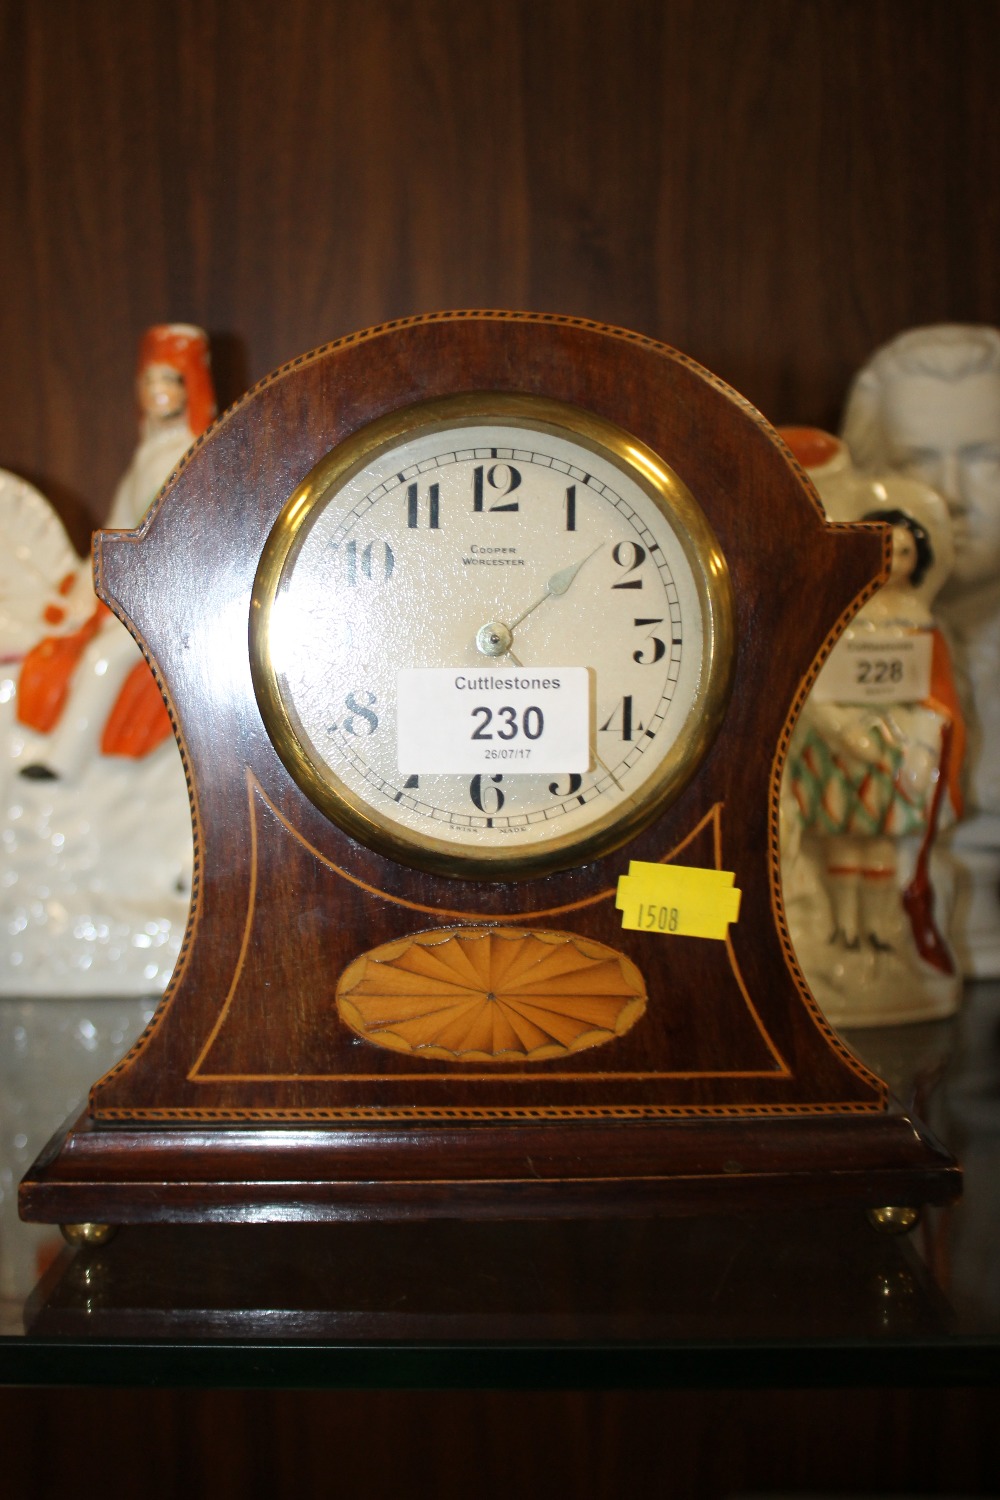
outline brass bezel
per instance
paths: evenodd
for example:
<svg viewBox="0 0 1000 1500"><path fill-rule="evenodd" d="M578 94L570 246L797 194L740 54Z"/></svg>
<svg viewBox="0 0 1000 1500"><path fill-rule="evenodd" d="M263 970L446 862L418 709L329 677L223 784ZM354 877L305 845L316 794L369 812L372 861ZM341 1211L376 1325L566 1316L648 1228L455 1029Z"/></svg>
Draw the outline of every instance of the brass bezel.
<svg viewBox="0 0 1000 1500"><path fill-rule="evenodd" d="M338 443L300 482L279 515L264 546L253 585L249 627L250 662L254 689L265 727L280 758L305 795L346 833L379 853L407 865L454 878L504 880L528 878L588 863L622 845L643 829L677 797L702 761L722 721L731 688L734 652L733 598L727 564L707 519L683 481L651 449L623 429L589 411L550 398L485 391L412 404L372 422ZM691 568L705 625L699 681L688 716L670 751L626 807L612 808L583 833L565 834L532 849L469 849L398 826L354 794L330 769L323 773L297 732L272 665L269 640L270 615L285 570L305 538L312 515L377 454L415 434L494 421L561 434L612 460L644 491L670 523Z"/></svg>

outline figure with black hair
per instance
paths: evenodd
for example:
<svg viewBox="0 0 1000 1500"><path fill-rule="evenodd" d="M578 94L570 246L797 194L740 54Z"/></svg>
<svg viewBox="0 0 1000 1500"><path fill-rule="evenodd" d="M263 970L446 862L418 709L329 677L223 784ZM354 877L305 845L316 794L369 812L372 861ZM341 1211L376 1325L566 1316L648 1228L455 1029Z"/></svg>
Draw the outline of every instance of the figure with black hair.
<svg viewBox="0 0 1000 1500"><path fill-rule="evenodd" d="M805 705L790 755L789 781L805 839L810 842L832 917L825 940L828 956L819 984L807 964L815 989L843 995L840 1001L823 998L829 1015L848 1024L871 1024L887 1018L912 1019L951 1010L958 983L954 961L936 916L929 857L938 831L961 814L960 770L965 735L947 646L933 619L926 594L936 555L928 528L914 515L884 503L859 517L892 526L892 559L888 581L848 626ZM906 983L915 963L929 978L924 986ZM899 857L905 842L910 857Z"/></svg>
<svg viewBox="0 0 1000 1500"><path fill-rule="evenodd" d="M968 719L965 820L949 839L951 858L960 875L953 931L965 974L980 977L1000 977L1000 599L1000 329L982 325L941 324L910 329L876 350L854 379L847 400L842 434L855 464L868 475L906 474L934 487L946 502L952 523L955 561L935 608L952 646Z"/></svg>

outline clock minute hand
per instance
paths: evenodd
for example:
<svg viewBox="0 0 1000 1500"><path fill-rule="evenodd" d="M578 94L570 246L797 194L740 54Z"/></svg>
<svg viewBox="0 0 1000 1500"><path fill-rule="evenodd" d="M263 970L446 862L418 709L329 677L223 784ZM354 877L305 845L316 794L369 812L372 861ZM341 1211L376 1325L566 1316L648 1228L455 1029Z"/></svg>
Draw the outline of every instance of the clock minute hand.
<svg viewBox="0 0 1000 1500"><path fill-rule="evenodd" d="M596 747L592 747L592 754L597 762L611 778L621 791L625 790L615 773L601 757L597 752ZM518 668L525 670L525 665L514 652L512 648L508 648L505 653ZM635 802L635 797L633 793L627 797L628 802ZM577 567L582 566L581 562Z"/></svg>
<svg viewBox="0 0 1000 1500"><path fill-rule="evenodd" d="M582 559L555 572L548 580L543 593L518 617L507 626L511 632L543 602L551 596L560 596L566 593L584 564L600 549L600 545Z"/></svg>

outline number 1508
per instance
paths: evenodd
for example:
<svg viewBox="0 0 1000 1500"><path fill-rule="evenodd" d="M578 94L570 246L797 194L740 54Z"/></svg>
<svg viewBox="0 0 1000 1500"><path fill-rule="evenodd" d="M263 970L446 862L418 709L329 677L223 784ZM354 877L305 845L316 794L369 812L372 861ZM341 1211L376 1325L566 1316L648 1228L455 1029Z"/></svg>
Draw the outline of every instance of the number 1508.
<svg viewBox="0 0 1000 1500"><path fill-rule="evenodd" d="M677 932L679 924L679 908L643 903L639 905L638 916L639 927L645 930L653 930Z"/></svg>

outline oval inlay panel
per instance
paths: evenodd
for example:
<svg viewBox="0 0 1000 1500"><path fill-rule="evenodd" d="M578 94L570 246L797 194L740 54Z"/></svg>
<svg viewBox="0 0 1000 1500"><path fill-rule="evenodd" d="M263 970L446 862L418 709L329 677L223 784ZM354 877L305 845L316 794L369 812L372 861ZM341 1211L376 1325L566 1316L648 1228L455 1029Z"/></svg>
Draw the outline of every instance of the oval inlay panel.
<svg viewBox="0 0 1000 1500"><path fill-rule="evenodd" d="M645 1010L646 990L641 973L626 956L605 945L564 932L482 927L461 927L422 933L368 951L345 968L337 988L337 1005L343 1020L360 1036L376 1045L429 1058L466 1062L537 1062L601 1045L625 1033Z"/></svg>

